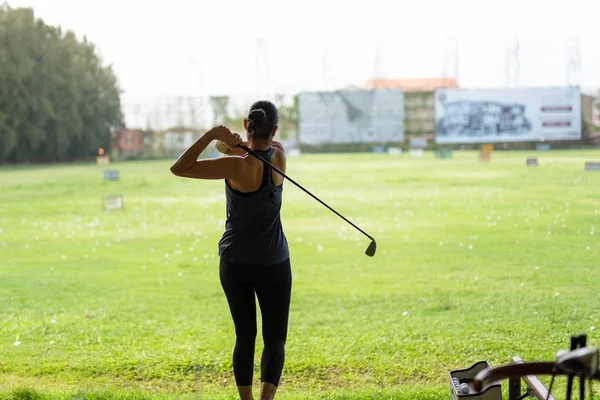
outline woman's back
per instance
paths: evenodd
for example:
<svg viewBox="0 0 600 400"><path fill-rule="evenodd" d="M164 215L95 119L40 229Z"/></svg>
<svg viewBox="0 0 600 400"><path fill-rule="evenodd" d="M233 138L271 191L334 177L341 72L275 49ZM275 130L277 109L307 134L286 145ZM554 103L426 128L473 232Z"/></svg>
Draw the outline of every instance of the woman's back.
<svg viewBox="0 0 600 400"><path fill-rule="evenodd" d="M227 180L229 187L241 192L253 192L259 189L262 181L264 166L263 162L247 154L244 158L243 178L235 181ZM285 173L286 171L286 162L285 151L283 147L280 143L273 141L271 146L274 150L270 160L271 163L280 170ZM272 173L272 178L276 186L282 185L284 179L282 175L273 170ZM266 152L255 149L253 149L262 155Z"/></svg>
<svg viewBox="0 0 600 400"><path fill-rule="evenodd" d="M289 258L289 251L287 241L281 225L280 212L282 203L283 177L266 164L250 156L245 156L244 174L236 181L226 180L226 224L225 231L219 243L219 255L224 259L231 262L239 262L255 264L277 264ZM254 150L260 155L281 170L285 171L285 154L279 146L272 146L266 151Z"/></svg>

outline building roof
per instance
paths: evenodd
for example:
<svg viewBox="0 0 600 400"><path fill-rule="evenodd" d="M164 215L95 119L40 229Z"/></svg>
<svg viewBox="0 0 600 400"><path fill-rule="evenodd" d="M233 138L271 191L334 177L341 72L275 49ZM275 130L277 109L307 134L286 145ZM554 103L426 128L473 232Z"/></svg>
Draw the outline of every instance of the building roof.
<svg viewBox="0 0 600 400"><path fill-rule="evenodd" d="M366 82L366 89L396 88L400 88L407 92L433 91L439 88L457 88L458 84L457 80L453 78L433 78L431 79L372 79Z"/></svg>

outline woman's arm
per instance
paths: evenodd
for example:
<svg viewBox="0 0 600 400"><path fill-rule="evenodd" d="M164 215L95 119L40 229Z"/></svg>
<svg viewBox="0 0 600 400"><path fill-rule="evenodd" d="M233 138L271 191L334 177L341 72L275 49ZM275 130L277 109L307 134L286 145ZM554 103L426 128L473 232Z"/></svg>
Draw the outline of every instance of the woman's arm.
<svg viewBox="0 0 600 400"><path fill-rule="evenodd" d="M241 137L236 134L232 134L226 127L218 126L203 134L197 141L184 151L175 163L171 166L170 170L174 175L182 177L201 179L234 179L238 178L241 168L241 163L244 159L237 157L232 157L210 160L204 160L198 161L199 156L214 139L221 140L231 146L241 142Z"/></svg>
<svg viewBox="0 0 600 400"><path fill-rule="evenodd" d="M215 134L220 127L215 127L205 133L192 144L189 148L185 150L171 167L170 171L176 175L178 172L182 172L191 168L197 161L199 156L215 138Z"/></svg>

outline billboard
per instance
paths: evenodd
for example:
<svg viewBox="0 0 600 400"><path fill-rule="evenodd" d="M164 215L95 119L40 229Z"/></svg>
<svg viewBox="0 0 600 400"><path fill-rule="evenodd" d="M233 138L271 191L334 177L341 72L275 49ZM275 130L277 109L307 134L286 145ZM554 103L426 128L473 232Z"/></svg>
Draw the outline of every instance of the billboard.
<svg viewBox="0 0 600 400"><path fill-rule="evenodd" d="M360 143L387 142L402 142L404 138L403 128L404 110L404 95L402 89L378 89L374 90L346 90L330 92L304 92L299 95L299 143L311 145L322 144Z"/></svg>
<svg viewBox="0 0 600 400"><path fill-rule="evenodd" d="M556 140L580 140L582 135L581 110L581 96L579 88L534 88L512 89L437 89L435 95L436 143L481 143Z"/></svg>

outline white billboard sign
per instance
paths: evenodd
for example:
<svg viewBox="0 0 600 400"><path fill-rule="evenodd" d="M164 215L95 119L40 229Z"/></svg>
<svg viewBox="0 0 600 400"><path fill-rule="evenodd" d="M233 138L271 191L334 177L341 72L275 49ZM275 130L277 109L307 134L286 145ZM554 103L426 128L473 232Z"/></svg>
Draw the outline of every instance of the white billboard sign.
<svg viewBox="0 0 600 400"><path fill-rule="evenodd" d="M483 89L438 89L435 93L436 143L483 143L529 141L577 140L582 138L581 107L581 96L579 87L566 88Z"/></svg>
<svg viewBox="0 0 600 400"><path fill-rule="evenodd" d="M299 143L312 145L323 144L358 143L389 142L402 142L404 138L403 126L404 112L404 95L402 89L379 89L375 90L349 90L329 92L307 92L299 94Z"/></svg>

